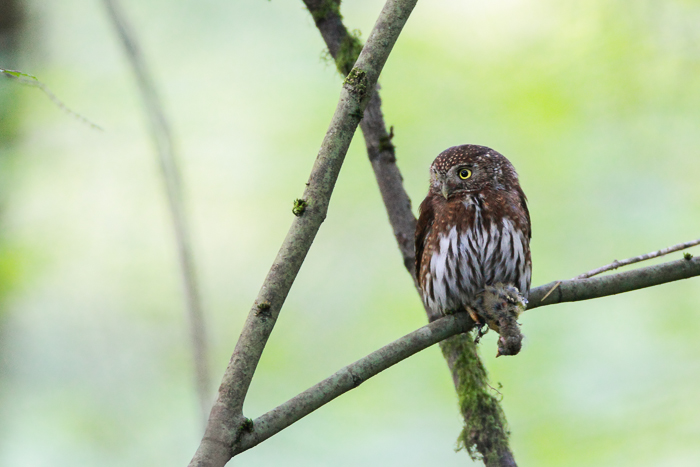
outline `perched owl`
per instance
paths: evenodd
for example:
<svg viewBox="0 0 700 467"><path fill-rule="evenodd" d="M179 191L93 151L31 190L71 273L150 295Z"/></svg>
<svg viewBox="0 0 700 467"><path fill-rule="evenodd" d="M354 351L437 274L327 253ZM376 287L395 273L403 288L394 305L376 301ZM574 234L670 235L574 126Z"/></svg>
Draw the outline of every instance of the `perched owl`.
<svg viewBox="0 0 700 467"><path fill-rule="evenodd" d="M475 145L463 145L449 148L436 157L430 168L430 190L421 207L415 235L416 271L424 302L436 316L451 312L467 309L478 324L485 322L471 309L487 286L498 284L513 285L525 298L529 290L531 275L531 259L529 245L531 234L530 219L525 195L519 184L517 174L512 164L501 154L487 147Z"/></svg>

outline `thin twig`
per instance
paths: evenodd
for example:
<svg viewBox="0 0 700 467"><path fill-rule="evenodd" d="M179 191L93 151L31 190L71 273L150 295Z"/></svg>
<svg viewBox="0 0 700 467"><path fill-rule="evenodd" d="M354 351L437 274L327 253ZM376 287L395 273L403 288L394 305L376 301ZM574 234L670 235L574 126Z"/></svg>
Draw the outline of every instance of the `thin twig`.
<svg viewBox="0 0 700 467"><path fill-rule="evenodd" d="M615 260L610 264L600 267L579 275L571 280L579 280L589 278L595 275L621 267L662 256L674 252L695 246L700 244L700 239L691 241L668 247L654 252L626 259L621 261ZM544 301L562 282L558 281L552 287L544 296L540 301Z"/></svg>
<svg viewBox="0 0 700 467"><path fill-rule="evenodd" d="M16 81L20 84L40 89L51 101L55 105L62 111L94 129L99 131L103 131L103 128L79 113L71 109L52 92L45 83L41 82L36 76L15 70L9 70L0 68L0 74Z"/></svg>
<svg viewBox="0 0 700 467"><path fill-rule="evenodd" d="M353 69L344 82L337 107L313 167L303 196L297 205L304 207L295 211L296 216L248 316L220 386L219 396L212 410L205 434L189 466L204 466L221 467L230 459L236 443L247 423L242 412L243 403L257 365L280 311L305 257L326 215L331 195L346 153L382 69L417 0L388 0L385 5Z"/></svg>
<svg viewBox="0 0 700 467"><path fill-rule="evenodd" d="M119 8L117 0L103 0L104 5L124 47L128 59L133 69L151 128L151 133L158 152L160 166L165 186L169 208L171 214L185 293L196 375L196 383L202 419L204 423L211 407L211 392L205 326L194 262L186 213L183 201L183 194L181 176L177 163L170 128L164 113L156 88L134 35L124 15Z"/></svg>
<svg viewBox="0 0 700 467"><path fill-rule="evenodd" d="M562 283L559 281L558 281L554 283L554 284L540 300L541 301L543 301ZM531 294L529 300L532 300Z"/></svg>
<svg viewBox="0 0 700 467"><path fill-rule="evenodd" d="M579 275L574 278L574 280L585 279L601 273L639 262L662 256L700 244L700 239L695 240L671 246L657 251L626 259L621 261L615 260L610 264L600 267Z"/></svg>

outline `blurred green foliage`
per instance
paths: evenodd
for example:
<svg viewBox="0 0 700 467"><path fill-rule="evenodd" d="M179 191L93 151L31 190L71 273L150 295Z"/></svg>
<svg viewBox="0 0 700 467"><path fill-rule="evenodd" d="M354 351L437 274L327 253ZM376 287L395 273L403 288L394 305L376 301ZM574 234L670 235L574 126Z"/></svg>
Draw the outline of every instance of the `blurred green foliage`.
<svg viewBox="0 0 700 467"><path fill-rule="evenodd" d="M104 125L105 133L95 132L61 112L39 93L23 93L21 114L14 114L16 103L3 100L0 112L19 116L12 169L6 191L2 227L4 241L23 245L19 254L2 256L3 270L23 270L21 284L4 291L0 343L0 466L185 465L201 437L174 243L157 166L132 77L99 2L60 1L30 3L31 27L20 69L38 76L68 105ZM552 0L440 0L419 3L380 78L386 121L395 127L397 157L415 207L427 190L427 168L436 154L454 144L471 143L489 145L512 159L529 199L533 225L534 285L572 276L606 263L698 237L700 204L700 116L700 2L675 0L560 2ZM123 0L160 87L180 151L212 344L214 374L223 372L246 314L291 221L290 204L299 197L337 101L341 77L318 57L324 45L301 2ZM495 359L493 335L480 344L495 388L500 381L515 455L521 466L696 466L700 461L700 411L693 402L700 382L700 290L697 279L589 302L537 309L522 316L525 345L518 357ZM290 294L252 385L245 415L254 418L354 360L424 324L424 314L397 250L359 134L347 157L326 220ZM240 457L236 465L465 465L469 457L452 451L461 426L457 400L446 366L436 346L385 372ZM347 27L368 33L382 5L379 1L360 0L342 4Z"/></svg>

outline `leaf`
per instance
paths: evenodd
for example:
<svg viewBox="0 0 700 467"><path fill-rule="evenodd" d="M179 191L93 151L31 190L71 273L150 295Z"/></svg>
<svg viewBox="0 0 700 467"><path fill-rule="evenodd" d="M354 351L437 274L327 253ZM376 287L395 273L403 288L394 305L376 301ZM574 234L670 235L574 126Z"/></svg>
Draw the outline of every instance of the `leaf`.
<svg viewBox="0 0 700 467"><path fill-rule="evenodd" d="M3 73L17 78L21 78L22 77L32 79L38 82L40 80L33 75L22 72L15 70L8 70L0 68L0 73Z"/></svg>

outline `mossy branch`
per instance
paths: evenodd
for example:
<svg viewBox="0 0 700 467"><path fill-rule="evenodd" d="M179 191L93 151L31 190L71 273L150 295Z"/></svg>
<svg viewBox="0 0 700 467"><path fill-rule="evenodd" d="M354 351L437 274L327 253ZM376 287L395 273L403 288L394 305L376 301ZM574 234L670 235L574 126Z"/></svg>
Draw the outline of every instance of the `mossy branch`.
<svg viewBox="0 0 700 467"><path fill-rule="evenodd" d="M211 412L205 434L189 466L222 466L231 458L236 442L236 423L243 419L242 406L255 370L285 300L307 253L326 215L330 198L342 164L355 131L372 94L365 91L375 87L380 73L400 33L415 5L418 0L388 0L385 5L355 65L359 80L355 83L347 83L342 87L337 107L314 164L302 198L306 204L303 214L295 218L249 314L222 381L218 398ZM264 315L256 305L264 302L269 303L270 307Z"/></svg>
<svg viewBox="0 0 700 467"><path fill-rule="evenodd" d="M347 33L341 41L337 55L335 58L336 66L339 72L344 76L349 74L362 49L362 44L359 38L360 34L357 30L350 33Z"/></svg>
<svg viewBox="0 0 700 467"><path fill-rule="evenodd" d="M340 0L322 0L315 2L315 7L313 10L309 10L315 22L318 23L323 21L330 15L335 15L340 16Z"/></svg>
<svg viewBox="0 0 700 467"><path fill-rule="evenodd" d="M486 371L477 354L477 348L472 336L465 334L453 336L441 342L440 347L444 357L448 361L457 393L461 413L466 423L458 439L458 448L466 450L473 460L482 459L487 466L516 465L508 445L509 432L505 415L498 400L492 393L489 386L483 384L488 378Z"/></svg>

